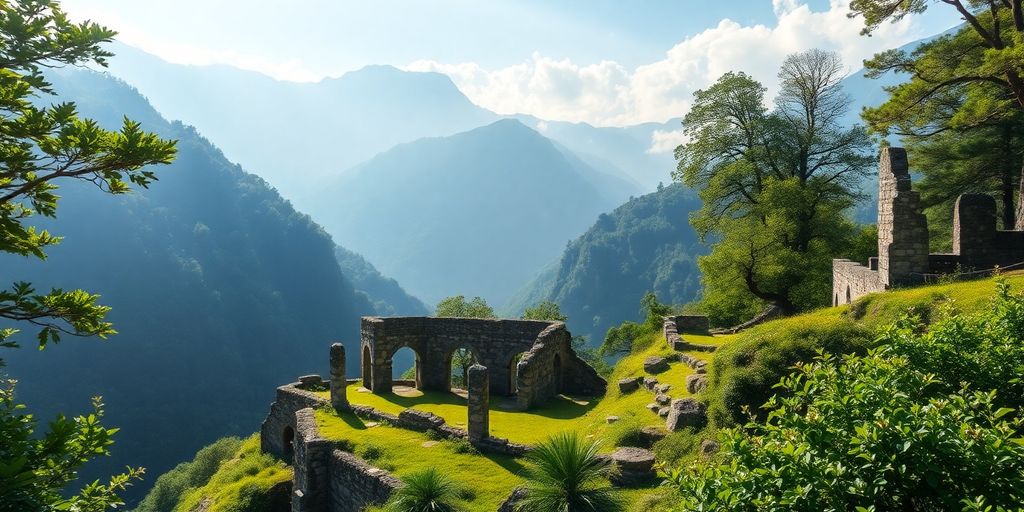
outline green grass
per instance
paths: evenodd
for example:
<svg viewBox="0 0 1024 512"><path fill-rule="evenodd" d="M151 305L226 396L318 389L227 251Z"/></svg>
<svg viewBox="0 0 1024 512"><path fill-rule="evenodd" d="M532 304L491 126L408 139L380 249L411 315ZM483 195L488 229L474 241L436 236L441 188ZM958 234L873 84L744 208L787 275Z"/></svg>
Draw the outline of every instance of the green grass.
<svg viewBox="0 0 1024 512"><path fill-rule="evenodd" d="M278 483L291 481L292 475L290 467L268 454L261 453L259 435L256 434L245 440L234 457L224 461L205 485L187 490L181 497L174 509L177 512L190 512L196 509L201 502L208 502L207 512L246 512L254 510L264 510L267 506L267 492Z"/></svg>

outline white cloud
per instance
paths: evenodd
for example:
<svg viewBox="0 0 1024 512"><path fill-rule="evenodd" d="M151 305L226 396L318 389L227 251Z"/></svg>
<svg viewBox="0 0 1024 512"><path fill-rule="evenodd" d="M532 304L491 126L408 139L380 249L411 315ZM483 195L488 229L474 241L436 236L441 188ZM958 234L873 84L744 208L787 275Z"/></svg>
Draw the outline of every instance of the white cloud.
<svg viewBox="0 0 1024 512"><path fill-rule="evenodd" d="M851 72L860 68L863 60L881 50L899 46L927 35L914 25L916 17L909 17L897 23L883 25L870 37L861 36L862 19L848 19L848 0L831 0L827 11L812 11L803 0L772 0L776 20L774 25L744 25L725 18L716 26L685 39L667 51L663 59L629 70L612 60L586 65L536 54L522 63L498 69L485 69L474 63L451 64L428 60L415 61L405 68L411 70L447 73L466 95L477 104L503 114L528 113L544 119L589 123L601 126L620 126L652 121L662 122L685 114L694 91L710 84L725 72L741 69L764 83L770 99L775 93L777 69L787 54L812 48L820 48L839 52ZM666 133L652 141L657 147L666 148L670 137Z"/></svg>
<svg viewBox="0 0 1024 512"><path fill-rule="evenodd" d="M683 128L678 130L655 130L651 135L651 145L647 152L650 153L670 153L674 151L676 147L684 143L686 139Z"/></svg>

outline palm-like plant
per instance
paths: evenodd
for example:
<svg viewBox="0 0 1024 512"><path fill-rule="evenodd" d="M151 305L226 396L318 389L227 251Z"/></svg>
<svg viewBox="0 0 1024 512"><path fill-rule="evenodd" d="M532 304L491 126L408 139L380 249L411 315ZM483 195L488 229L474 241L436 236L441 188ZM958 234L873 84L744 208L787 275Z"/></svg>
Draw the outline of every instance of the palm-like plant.
<svg viewBox="0 0 1024 512"><path fill-rule="evenodd" d="M575 432L555 434L539 445L528 455L531 465L528 471L529 482L526 487L526 495L517 505L517 511L584 512L615 512L623 509L622 503L605 478L609 469L609 463L598 456L598 443L587 443Z"/></svg>
<svg viewBox="0 0 1024 512"><path fill-rule="evenodd" d="M457 504L458 498L458 489L455 483L434 468L411 474L402 479L404 485L395 491L385 508L386 512L456 512L460 510Z"/></svg>

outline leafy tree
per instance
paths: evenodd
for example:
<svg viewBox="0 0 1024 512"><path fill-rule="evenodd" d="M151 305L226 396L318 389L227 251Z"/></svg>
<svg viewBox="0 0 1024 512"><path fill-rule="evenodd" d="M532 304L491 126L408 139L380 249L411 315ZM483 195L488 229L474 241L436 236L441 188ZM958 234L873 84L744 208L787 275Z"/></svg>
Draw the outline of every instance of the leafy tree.
<svg viewBox="0 0 1024 512"><path fill-rule="evenodd" d="M442 299L435 308L435 316L440 317L485 318L495 318L496 314L483 298L477 297L467 301L464 296L459 295ZM475 356L469 348L457 348L452 356L452 366L459 369L458 373L453 372L452 379L453 385L465 387L467 380L468 370L475 362Z"/></svg>
<svg viewBox="0 0 1024 512"><path fill-rule="evenodd" d="M689 141L676 149L678 167L673 176L699 191L704 207L691 215L691 223L702 238L715 240L711 254L698 260L704 276L705 300L710 304L731 304L723 309L751 310L767 302L777 305L785 314L825 304L830 286L830 260L847 245L853 226L843 214L860 198L859 185L872 170L871 140L860 126L844 127L841 122L850 102L839 84L845 72L837 54L814 50L788 56L779 71L780 91L772 111L765 108L764 86L743 73L727 73L707 89L695 92L693 106L682 122Z"/></svg>
<svg viewBox="0 0 1024 512"><path fill-rule="evenodd" d="M69 21L56 2L45 0L26 0L17 2L0 1L0 207L0 251L43 259L47 248L61 242L59 237L28 224L32 216L55 217L58 205L57 182L75 180L93 183L102 191L118 195L129 191L131 184L145 187L157 178L147 165L169 163L175 155L175 143L141 130L138 123L125 119L120 132L102 130L95 121L79 118L72 102L43 106L39 95L53 93L44 70L67 65L104 64L109 55L100 45L111 41L115 32L91 22L76 24ZM117 494L143 473L137 468L112 477L108 485L90 482L68 498L62 492L76 477L76 469L95 457L108 454L115 430L102 427L102 401L93 399L94 413L70 419L58 415L47 432L36 432L36 420L15 401L13 381L7 381L0 395L0 510L101 510L124 503ZM108 308L97 303L98 296L81 290L54 289L40 294L29 283L17 282L9 290L0 289L0 319L31 324L39 328L36 338L40 348L60 340L61 334L105 337L116 332L105 318ZM15 348L16 328L0 328L0 347Z"/></svg>
<svg viewBox="0 0 1024 512"><path fill-rule="evenodd" d="M599 456L599 445L595 442L586 442L577 432L565 432L552 436L537 446L528 456L530 466L527 471L528 479L525 496L516 506L516 510L523 511L590 512L609 512L623 510L623 504L605 479L609 469L608 461Z"/></svg>
<svg viewBox="0 0 1024 512"><path fill-rule="evenodd" d="M891 71L909 75L907 82L888 88L889 98L881 106L865 109L863 116L872 130L884 135L895 133L901 136L915 157L915 167L925 175L921 188L926 206L942 205L940 218L946 216L957 195L969 192L992 193L1000 200L1003 228L1012 230L1018 222L1015 201L1024 153L1020 134L1024 126L1024 84L1020 77L1024 62L1020 55L1024 26L1020 21L1020 1L986 0L969 1L943 0L968 21L958 32L925 43L909 52L897 49L881 53L865 63L871 78ZM852 3L853 13L864 15L867 33L884 21L925 10L929 3L864 0Z"/></svg>
<svg viewBox="0 0 1024 512"><path fill-rule="evenodd" d="M404 485L395 491L388 503L384 508L388 512L455 512L459 510L458 504L458 490L456 484L435 468L430 468L426 470L411 474L402 479Z"/></svg>
<svg viewBox="0 0 1024 512"><path fill-rule="evenodd" d="M609 329L603 342L599 349L600 354L608 356L619 354L628 354L633 350L634 342L641 337L661 330L665 317L671 315L675 309L670 305L661 303L654 292L648 292L640 299L641 313L646 317L643 324L627 321L618 326L613 327Z"/></svg>
<svg viewBox="0 0 1024 512"><path fill-rule="evenodd" d="M545 300L530 307L526 308L520 318L526 320L539 320L565 322L569 319L561 310L558 304L551 301Z"/></svg>

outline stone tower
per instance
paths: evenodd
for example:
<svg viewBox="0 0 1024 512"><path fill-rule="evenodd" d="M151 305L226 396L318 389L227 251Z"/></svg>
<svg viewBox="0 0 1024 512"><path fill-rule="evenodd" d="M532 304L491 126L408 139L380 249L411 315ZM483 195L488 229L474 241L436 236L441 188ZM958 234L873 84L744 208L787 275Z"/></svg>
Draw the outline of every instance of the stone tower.
<svg viewBox="0 0 1024 512"><path fill-rule="evenodd" d="M912 190L906 152L903 148L886 147L882 149L879 168L878 229L878 269L880 282L886 288L896 285L918 283L929 270L929 237L926 218L921 209L919 193Z"/></svg>

